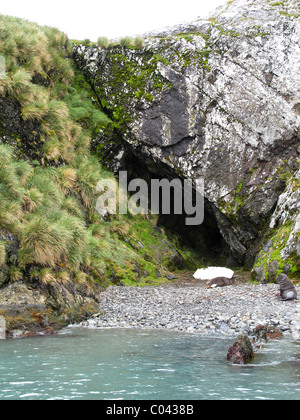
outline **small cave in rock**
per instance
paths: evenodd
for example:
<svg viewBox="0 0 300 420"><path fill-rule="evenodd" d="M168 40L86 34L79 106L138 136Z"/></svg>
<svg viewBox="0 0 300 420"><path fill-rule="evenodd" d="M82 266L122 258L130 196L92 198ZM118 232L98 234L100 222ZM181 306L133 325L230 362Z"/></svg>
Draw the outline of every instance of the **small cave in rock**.
<svg viewBox="0 0 300 420"><path fill-rule="evenodd" d="M175 214L174 207L174 195L171 188L170 201L170 214L164 214L161 210L158 217L158 227L163 228L167 235L173 236L176 235L178 242L181 247L186 247L196 252L202 258L204 263L223 265L227 263L231 256L230 248L224 239L220 231L214 212L213 206L206 198L204 201L204 219L203 223L199 225L189 226L186 223L186 219L193 216L189 216L183 212L182 214ZM135 153L127 157L125 165L128 172L128 181L139 178L145 180L149 186L151 185L151 181L157 179L161 180L164 179L171 181L175 179L179 179L184 187L183 179L173 172L171 168L161 162L155 162L147 156L141 155L139 156ZM151 207L151 197L150 192L151 188L149 187L149 207ZM160 189L160 207L162 204L162 189ZM184 202L181 207L184 209ZM184 201L184 193L182 199Z"/></svg>
<svg viewBox="0 0 300 420"><path fill-rule="evenodd" d="M220 231L215 218L211 209L209 203L205 203L205 211L204 222L198 226L187 226L186 223L187 214L179 215L174 214L166 215L160 214L158 222L158 226L164 228L166 232L172 235L177 235L180 246L185 246L194 250L206 261L212 264L225 265L230 256L230 250Z"/></svg>

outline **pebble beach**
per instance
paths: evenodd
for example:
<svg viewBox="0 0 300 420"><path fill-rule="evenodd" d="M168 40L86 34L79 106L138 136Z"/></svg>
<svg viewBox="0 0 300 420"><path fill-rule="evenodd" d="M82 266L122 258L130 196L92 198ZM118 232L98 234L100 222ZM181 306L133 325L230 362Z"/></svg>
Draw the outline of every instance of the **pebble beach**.
<svg viewBox="0 0 300 420"><path fill-rule="evenodd" d="M243 333L247 333L258 325L274 326L287 335L291 335L295 339L300 339L300 300L282 301L279 295L279 286L275 284L257 285L250 283L243 283L221 288L207 289L205 282L195 282L191 284L169 284L155 287L151 286L141 288L112 286L103 291L99 309L99 313L89 320L81 323L80 326L95 328L124 328L161 329L173 331L214 335L235 336ZM300 296L300 287L296 286L298 296Z"/></svg>

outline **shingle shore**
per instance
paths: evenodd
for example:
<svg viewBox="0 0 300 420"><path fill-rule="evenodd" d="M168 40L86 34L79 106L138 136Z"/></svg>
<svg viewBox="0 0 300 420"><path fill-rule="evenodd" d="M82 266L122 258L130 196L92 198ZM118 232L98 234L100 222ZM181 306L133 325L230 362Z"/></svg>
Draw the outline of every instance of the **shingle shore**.
<svg viewBox="0 0 300 420"><path fill-rule="evenodd" d="M300 300L283 302L278 296L279 288L277 284L257 285L245 283L223 288L207 289L205 284L199 281L199 284L164 285L157 287L110 287L103 292L99 308L100 314L79 325L94 328L126 328L161 329L194 333L223 335L232 336L247 332L259 324L273 326L288 334L292 334L295 339L300 338ZM300 296L300 287L297 286L298 295Z"/></svg>

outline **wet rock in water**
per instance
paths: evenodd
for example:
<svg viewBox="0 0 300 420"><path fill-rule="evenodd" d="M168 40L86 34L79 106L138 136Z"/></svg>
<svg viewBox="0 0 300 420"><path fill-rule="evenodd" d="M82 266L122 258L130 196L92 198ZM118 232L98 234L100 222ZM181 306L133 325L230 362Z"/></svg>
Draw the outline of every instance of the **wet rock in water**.
<svg viewBox="0 0 300 420"><path fill-rule="evenodd" d="M278 281L280 285L280 294L283 300L293 300L297 299L297 292L294 285L287 275L283 274L280 274Z"/></svg>
<svg viewBox="0 0 300 420"><path fill-rule="evenodd" d="M283 334L282 331L274 327L266 325L257 325L253 330L249 332L249 338L253 346L255 351L257 351L261 349L264 345L266 343L270 340L279 340L283 338Z"/></svg>
<svg viewBox="0 0 300 420"><path fill-rule="evenodd" d="M219 278L212 279L212 280L208 282L207 287L208 288L224 287L232 285L236 282L234 281L236 280L224 277L217 277Z"/></svg>
<svg viewBox="0 0 300 420"><path fill-rule="evenodd" d="M259 325L252 331L251 335L255 336L257 340L262 339L266 341L276 339L282 339L283 337L282 331L274 327L269 326L265 325Z"/></svg>
<svg viewBox="0 0 300 420"><path fill-rule="evenodd" d="M229 348L227 355L227 360L234 364L239 364L241 365L251 361L254 357L254 354L251 342L247 335L239 335L232 347Z"/></svg>

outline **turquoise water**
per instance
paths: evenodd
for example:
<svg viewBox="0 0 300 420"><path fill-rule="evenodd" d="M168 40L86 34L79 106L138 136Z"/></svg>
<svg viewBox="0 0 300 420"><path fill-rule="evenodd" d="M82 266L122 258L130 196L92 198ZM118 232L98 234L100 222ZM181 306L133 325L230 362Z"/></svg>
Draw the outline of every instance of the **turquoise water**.
<svg viewBox="0 0 300 420"><path fill-rule="evenodd" d="M0 341L0 399L21 400L71 399L86 400L122 399L127 400L169 400L272 399L300 399L300 343L290 341L272 342L256 357L254 363L243 367L229 365L226 360L227 349L232 345L234 339L210 338L160 331L122 330L92 330L75 328L66 330L57 336Z"/></svg>

